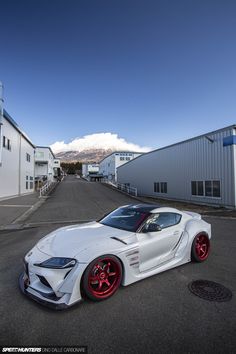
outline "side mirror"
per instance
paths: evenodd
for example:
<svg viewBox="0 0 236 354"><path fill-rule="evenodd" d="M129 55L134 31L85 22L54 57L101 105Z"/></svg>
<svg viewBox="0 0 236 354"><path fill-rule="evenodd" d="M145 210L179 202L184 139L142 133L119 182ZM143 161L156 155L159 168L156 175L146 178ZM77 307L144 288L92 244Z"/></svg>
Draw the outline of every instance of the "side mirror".
<svg viewBox="0 0 236 354"><path fill-rule="evenodd" d="M160 231L162 230L161 226L155 223L150 223L145 231L146 232L155 232Z"/></svg>

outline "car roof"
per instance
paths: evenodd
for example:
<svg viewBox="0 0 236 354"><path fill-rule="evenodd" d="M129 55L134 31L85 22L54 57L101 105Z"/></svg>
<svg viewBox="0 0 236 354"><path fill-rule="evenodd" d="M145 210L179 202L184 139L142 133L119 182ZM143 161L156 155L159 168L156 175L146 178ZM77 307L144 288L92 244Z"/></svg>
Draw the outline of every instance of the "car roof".
<svg viewBox="0 0 236 354"><path fill-rule="evenodd" d="M148 204L142 203L144 204L135 204L125 205L124 207L128 208L129 209L134 209L141 212L150 212L155 209L160 208L160 205L154 204Z"/></svg>
<svg viewBox="0 0 236 354"><path fill-rule="evenodd" d="M174 213L178 213L182 214L183 213L174 208L168 207L162 206L164 205L152 204L147 204L144 203L140 204L133 204L122 206L128 209L133 209L137 211L148 213L156 213L161 212Z"/></svg>

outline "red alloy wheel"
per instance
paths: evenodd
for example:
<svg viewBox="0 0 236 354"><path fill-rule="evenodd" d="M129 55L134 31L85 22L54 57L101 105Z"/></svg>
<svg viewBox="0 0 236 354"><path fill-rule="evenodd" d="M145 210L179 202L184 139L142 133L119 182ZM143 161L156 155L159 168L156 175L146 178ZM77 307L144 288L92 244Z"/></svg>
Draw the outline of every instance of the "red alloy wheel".
<svg viewBox="0 0 236 354"><path fill-rule="evenodd" d="M122 274L122 269L121 265L119 261L116 257L112 256L104 256L98 258L92 262L86 270L84 276L83 283L83 287L86 294L90 299L97 301L106 299L115 293L119 286L121 282Z"/></svg>
<svg viewBox="0 0 236 354"><path fill-rule="evenodd" d="M193 244L192 255L195 261L200 262L206 260L209 254L210 248L210 241L207 235L203 233L196 236L194 241Z"/></svg>

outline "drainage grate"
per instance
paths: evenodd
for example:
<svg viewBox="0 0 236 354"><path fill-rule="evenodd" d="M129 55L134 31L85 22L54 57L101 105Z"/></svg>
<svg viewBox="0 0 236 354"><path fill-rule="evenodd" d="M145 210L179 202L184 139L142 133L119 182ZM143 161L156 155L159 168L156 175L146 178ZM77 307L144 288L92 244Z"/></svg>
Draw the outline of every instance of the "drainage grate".
<svg viewBox="0 0 236 354"><path fill-rule="evenodd" d="M211 281L205 280L198 280L191 282L188 286L190 291L197 296L209 301L213 301L222 302L231 300L232 296L232 292L228 289L226 288L222 285Z"/></svg>

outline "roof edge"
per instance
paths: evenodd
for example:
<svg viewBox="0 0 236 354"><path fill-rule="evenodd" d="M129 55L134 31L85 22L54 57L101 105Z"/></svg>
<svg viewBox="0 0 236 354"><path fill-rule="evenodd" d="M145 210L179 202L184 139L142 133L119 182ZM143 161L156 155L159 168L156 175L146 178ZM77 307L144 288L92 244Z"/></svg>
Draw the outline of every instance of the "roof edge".
<svg viewBox="0 0 236 354"><path fill-rule="evenodd" d="M35 148L36 147L28 137L19 126L15 121L5 109L3 109L3 117L18 131L33 148Z"/></svg>
<svg viewBox="0 0 236 354"><path fill-rule="evenodd" d="M49 149L51 153L52 154L54 159L58 159L58 160L60 159L56 158L53 152L49 146L38 146L37 144L36 148L40 148Z"/></svg>
<svg viewBox="0 0 236 354"><path fill-rule="evenodd" d="M223 131L230 129L236 129L236 124L232 124L232 125L221 128L214 131L208 132L182 141L175 143L159 148L158 148L144 154L148 155L152 153L166 149L172 147L182 144L199 139L208 135L214 134ZM137 159L142 157L143 156L139 156L129 161L124 165L118 166L117 169L121 168L126 165L131 163Z"/></svg>

